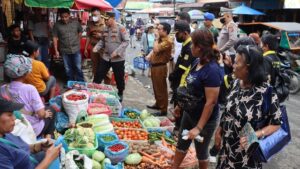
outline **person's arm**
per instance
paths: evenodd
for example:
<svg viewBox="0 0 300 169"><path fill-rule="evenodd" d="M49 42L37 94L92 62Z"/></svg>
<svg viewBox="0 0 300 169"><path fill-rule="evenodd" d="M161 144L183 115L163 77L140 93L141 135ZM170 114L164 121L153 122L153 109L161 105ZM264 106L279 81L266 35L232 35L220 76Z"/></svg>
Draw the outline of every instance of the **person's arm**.
<svg viewBox="0 0 300 169"><path fill-rule="evenodd" d="M86 41L84 49L84 54L86 58L88 54L88 49L87 51L88 47L88 46L90 42L90 33L91 33L89 28L88 26L86 30L87 32Z"/></svg>
<svg viewBox="0 0 300 169"><path fill-rule="evenodd" d="M210 117L213 111L214 106L218 103L219 87L205 87L205 90L206 102L203 109L200 120L198 122L196 128L200 129L201 130L203 129Z"/></svg>
<svg viewBox="0 0 300 169"><path fill-rule="evenodd" d="M33 41L34 41L33 30L34 24L30 19L28 22L28 29L29 39Z"/></svg>
<svg viewBox="0 0 300 169"><path fill-rule="evenodd" d="M146 38L147 34L145 33L144 32L141 39L142 49L146 54L147 50L147 41L146 43L147 37Z"/></svg>
<svg viewBox="0 0 300 169"><path fill-rule="evenodd" d="M48 70L44 63L40 63L41 75L41 76L44 81L48 81L50 77Z"/></svg>
<svg viewBox="0 0 300 169"><path fill-rule="evenodd" d="M53 46L55 54L54 55L55 58L59 58L58 43L58 35L57 24L55 24L53 30L52 35L53 33Z"/></svg>
<svg viewBox="0 0 300 169"><path fill-rule="evenodd" d="M101 47L102 49L104 45L104 40L102 37L95 46L94 45L93 52L96 53L99 51L100 51Z"/></svg>
<svg viewBox="0 0 300 169"><path fill-rule="evenodd" d="M170 50L171 47L172 49L172 43L167 42L169 41L164 41L160 43L159 43L157 39L154 43L153 48L154 53L158 53L166 50Z"/></svg>
<svg viewBox="0 0 300 169"><path fill-rule="evenodd" d="M53 144L46 152L45 158L43 159L41 163L39 163L37 167L34 169L43 169L48 168L51 163L59 156L60 150L62 146L63 145L59 145L55 147L54 146Z"/></svg>
<svg viewBox="0 0 300 169"><path fill-rule="evenodd" d="M234 45L238 38L237 37L237 33L238 29L236 25L232 23L228 26L228 29L229 39L225 44L220 50L221 54L222 53L234 46Z"/></svg>
<svg viewBox="0 0 300 169"><path fill-rule="evenodd" d="M114 51L112 55L113 57L118 56L122 55L121 54L121 53L125 53L126 49L129 44L129 36L127 32L126 33L126 29L125 27L121 27L119 31L120 31L121 38L122 42L118 48Z"/></svg>

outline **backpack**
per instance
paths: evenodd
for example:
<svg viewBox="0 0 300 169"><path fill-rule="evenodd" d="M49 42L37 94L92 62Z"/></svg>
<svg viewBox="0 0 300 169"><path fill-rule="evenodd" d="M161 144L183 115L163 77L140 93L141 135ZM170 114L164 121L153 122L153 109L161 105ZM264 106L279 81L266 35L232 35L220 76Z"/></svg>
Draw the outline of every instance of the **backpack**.
<svg viewBox="0 0 300 169"><path fill-rule="evenodd" d="M289 75L286 69L276 68L278 67L272 67L273 70L271 71L274 71L274 77L272 78L276 78L271 81L275 82L271 85L273 85L273 89L276 93L278 97L280 103L284 102L289 95L289 88L290 82L291 80ZM273 57L266 57L266 58L269 62L273 63L276 61L271 58Z"/></svg>

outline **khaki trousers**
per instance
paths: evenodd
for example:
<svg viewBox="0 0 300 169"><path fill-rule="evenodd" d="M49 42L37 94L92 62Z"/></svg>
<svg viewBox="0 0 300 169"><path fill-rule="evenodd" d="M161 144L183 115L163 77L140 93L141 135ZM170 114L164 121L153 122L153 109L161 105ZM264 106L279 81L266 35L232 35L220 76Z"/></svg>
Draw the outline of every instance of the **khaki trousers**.
<svg viewBox="0 0 300 169"><path fill-rule="evenodd" d="M162 113L163 112L167 112L168 104L167 78L167 76L168 70L167 65L161 65L163 66L151 67L151 78L153 86L154 94L156 102L155 105L159 107Z"/></svg>
<svg viewBox="0 0 300 169"><path fill-rule="evenodd" d="M93 48L91 48L91 52L90 51L92 63L92 71L95 76L96 74L97 67L99 63L101 55L99 52L95 53L92 51Z"/></svg>

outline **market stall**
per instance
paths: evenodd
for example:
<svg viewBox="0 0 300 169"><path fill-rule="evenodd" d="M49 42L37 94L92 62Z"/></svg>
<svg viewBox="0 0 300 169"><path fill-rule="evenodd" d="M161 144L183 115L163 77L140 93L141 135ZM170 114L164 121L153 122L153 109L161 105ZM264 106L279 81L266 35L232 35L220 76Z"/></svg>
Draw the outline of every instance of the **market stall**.
<svg viewBox="0 0 300 169"><path fill-rule="evenodd" d="M167 169L171 167L171 163L176 149L176 137L172 134L174 127L173 123L166 117L156 117L152 115L145 110L141 111L135 108L124 107L120 104L117 93L113 87L109 85L69 81L68 86L69 90L61 95L51 99L49 104L61 115L57 116L56 125L57 132L56 139L57 144L62 143L66 154L61 156L60 162L62 167L67 169L71 168L104 169L148 169ZM197 162L194 148L190 148L187 156L182 165L183 168L196 166Z"/></svg>

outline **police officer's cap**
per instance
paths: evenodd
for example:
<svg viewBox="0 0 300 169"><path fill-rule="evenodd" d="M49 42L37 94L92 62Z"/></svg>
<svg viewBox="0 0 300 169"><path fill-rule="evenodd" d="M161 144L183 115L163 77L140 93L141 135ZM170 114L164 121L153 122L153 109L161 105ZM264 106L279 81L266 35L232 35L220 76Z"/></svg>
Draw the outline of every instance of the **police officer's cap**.
<svg viewBox="0 0 300 169"><path fill-rule="evenodd" d="M204 19L206 20L213 21L215 19L215 15L213 13L205 12L204 15Z"/></svg>
<svg viewBox="0 0 300 169"><path fill-rule="evenodd" d="M174 30L177 31L182 32L186 32L190 33L191 32L190 27L188 23L188 22L181 20L177 21L176 21L174 26Z"/></svg>
<svg viewBox="0 0 300 169"><path fill-rule="evenodd" d="M100 16L105 19L109 19L111 17L115 17L115 13L113 12L107 12L104 14Z"/></svg>

